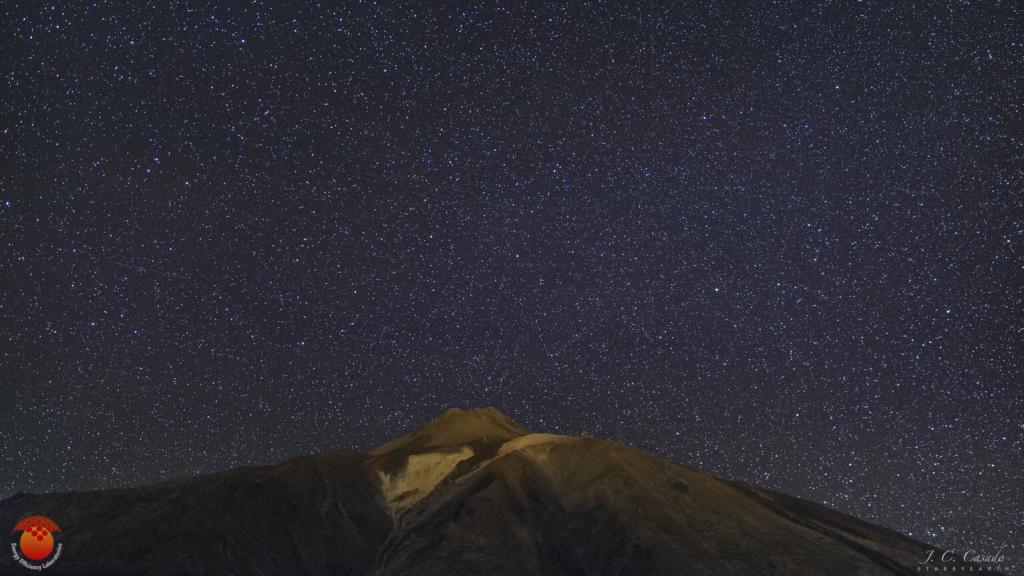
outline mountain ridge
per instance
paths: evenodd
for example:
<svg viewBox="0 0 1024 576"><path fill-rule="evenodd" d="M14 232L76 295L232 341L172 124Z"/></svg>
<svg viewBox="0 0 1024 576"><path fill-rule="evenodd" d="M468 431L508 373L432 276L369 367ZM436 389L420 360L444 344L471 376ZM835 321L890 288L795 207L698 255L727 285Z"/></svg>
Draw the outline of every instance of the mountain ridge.
<svg viewBox="0 0 1024 576"><path fill-rule="evenodd" d="M531 432L494 409L453 410L364 454L342 449L296 457L275 465L237 469L130 489L14 496L0 502L0 526L34 513L52 517L64 530L65 553L50 569L55 574L375 574L555 574L559 575L668 574L911 574L932 547L821 505L743 483L721 479L608 440ZM8 555L0 560L0 570L12 563Z"/></svg>

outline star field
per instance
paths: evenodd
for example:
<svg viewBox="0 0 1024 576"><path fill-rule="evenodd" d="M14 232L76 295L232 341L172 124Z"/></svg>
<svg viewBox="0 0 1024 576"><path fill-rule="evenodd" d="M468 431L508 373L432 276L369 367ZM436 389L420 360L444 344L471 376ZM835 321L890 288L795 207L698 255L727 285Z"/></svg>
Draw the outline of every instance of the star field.
<svg viewBox="0 0 1024 576"><path fill-rule="evenodd" d="M1014 3L775 2L740 5L676 2L649 4L349 3L345 6L161 2L7 3L0 12L0 494L121 487L260 463L336 447L366 450L454 407L494 406L534 430L609 437L692 467L800 496L949 548L1020 546L1024 519L1024 282L1024 156L1024 16Z"/></svg>

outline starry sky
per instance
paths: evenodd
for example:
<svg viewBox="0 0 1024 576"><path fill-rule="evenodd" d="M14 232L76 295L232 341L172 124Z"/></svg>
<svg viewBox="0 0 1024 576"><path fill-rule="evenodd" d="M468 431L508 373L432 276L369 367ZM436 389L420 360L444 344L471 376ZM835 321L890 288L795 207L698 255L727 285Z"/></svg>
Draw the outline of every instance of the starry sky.
<svg viewBox="0 0 1024 576"><path fill-rule="evenodd" d="M1020 544L1024 522L1024 298L1021 250L1024 245L1024 12L1011 2L921 2L591 3L350 2L345 5L95 1L3 3L0 21L0 494L137 485L340 447L366 450L454 407L494 406L534 430L609 437L702 470L797 495L951 548Z"/></svg>

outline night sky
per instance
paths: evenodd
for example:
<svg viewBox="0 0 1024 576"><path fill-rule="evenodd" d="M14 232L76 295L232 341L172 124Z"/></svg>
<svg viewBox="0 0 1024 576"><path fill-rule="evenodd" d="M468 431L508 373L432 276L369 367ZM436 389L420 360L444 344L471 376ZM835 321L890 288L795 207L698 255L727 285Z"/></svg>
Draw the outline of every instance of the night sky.
<svg viewBox="0 0 1024 576"><path fill-rule="evenodd" d="M0 7L0 494L137 485L340 447L366 450L454 407L495 406L531 429L612 438L698 469L798 495L944 546L980 548L1021 544L1024 515L1024 85L1024 10L1013 2L853 2L720 4L599 2L587 7L363 2L283 8L227 2L89 2L50 4L32 1Z"/></svg>

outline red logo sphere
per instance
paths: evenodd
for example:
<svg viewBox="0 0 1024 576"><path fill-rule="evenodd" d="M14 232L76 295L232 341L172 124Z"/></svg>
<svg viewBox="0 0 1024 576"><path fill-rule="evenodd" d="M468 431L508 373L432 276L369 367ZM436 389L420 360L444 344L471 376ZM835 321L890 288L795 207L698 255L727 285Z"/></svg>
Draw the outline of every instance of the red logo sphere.
<svg viewBox="0 0 1024 576"><path fill-rule="evenodd" d="M19 546L22 554L27 558L34 561L39 561L48 557L53 551L55 542L54 533L61 531L57 524L49 518L42 516L33 516L20 520L12 532L23 531L19 541Z"/></svg>

